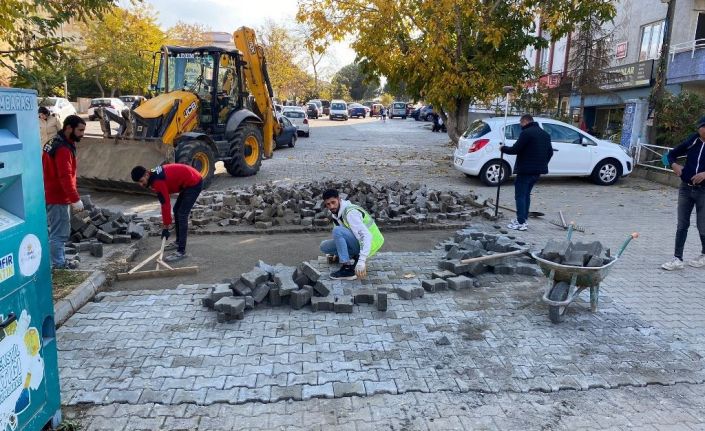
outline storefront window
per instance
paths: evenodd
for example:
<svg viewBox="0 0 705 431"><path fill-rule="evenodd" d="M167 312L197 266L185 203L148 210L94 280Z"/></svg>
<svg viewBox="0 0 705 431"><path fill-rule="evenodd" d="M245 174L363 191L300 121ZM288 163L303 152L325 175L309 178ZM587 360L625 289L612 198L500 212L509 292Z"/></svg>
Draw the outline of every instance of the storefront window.
<svg viewBox="0 0 705 431"><path fill-rule="evenodd" d="M641 36L642 34L640 48L639 61L643 61L651 59L655 59L659 57L662 45L664 25L664 21L660 21L655 23L649 24L642 27Z"/></svg>

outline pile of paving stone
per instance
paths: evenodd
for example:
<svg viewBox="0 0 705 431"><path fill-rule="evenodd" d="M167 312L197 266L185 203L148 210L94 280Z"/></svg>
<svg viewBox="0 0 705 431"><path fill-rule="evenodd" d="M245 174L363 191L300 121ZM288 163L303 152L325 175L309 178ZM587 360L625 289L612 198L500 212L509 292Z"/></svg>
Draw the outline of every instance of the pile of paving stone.
<svg viewBox="0 0 705 431"><path fill-rule="evenodd" d="M418 225L422 224L467 221L476 216L492 217L493 213L485 201L472 194L463 194L430 190L425 186L417 184L404 185L398 182L384 184L344 181L319 181L288 186L279 186L272 183L251 186L243 189L230 189L223 191L206 191L201 194L192 212L191 222L194 227L205 226L215 223L221 226L254 226L260 229L266 229L278 226L296 225L313 229L330 226L330 215L323 203L322 194L326 189L335 188L340 192L341 197L365 208L374 218L378 225Z"/></svg>
<svg viewBox="0 0 705 431"><path fill-rule="evenodd" d="M71 229L70 242L64 247L68 258L80 261L79 252L87 252L96 257L103 257L103 244L125 243L142 238L146 233L145 221L140 217L100 208L94 205L89 194L81 197L84 207L83 211L72 214L70 219Z"/></svg>
<svg viewBox="0 0 705 431"><path fill-rule="evenodd" d="M298 311L309 304L313 311L332 311L338 313L352 313L354 304L377 304L377 309L384 312L387 308L387 291L373 291L365 288L352 290L334 291L331 280L323 279L321 273L309 263L305 262L296 267L280 265L273 266L260 262L256 267L227 283L208 285L209 293L202 301L203 305L217 311L219 322L243 319L245 311L253 309L258 305L267 303L271 306L279 306L286 305Z"/></svg>
<svg viewBox="0 0 705 431"><path fill-rule="evenodd" d="M522 254L478 262L462 263L463 260L496 254L529 249L524 242L515 240L512 236L483 232L481 227L471 227L458 231L452 239L441 243L446 252L445 256L438 264L439 270L432 273L431 279L422 281L422 287L429 292L446 289L457 290L480 286L477 277L487 273L491 273L500 276L522 275L527 276L542 276L541 269L527 256Z"/></svg>
<svg viewBox="0 0 705 431"><path fill-rule="evenodd" d="M585 243L579 242L573 243L567 240L549 240L541 252L539 256L547 260L560 264L572 266L587 267L600 267L605 265L613 260L609 247L605 249L599 241Z"/></svg>

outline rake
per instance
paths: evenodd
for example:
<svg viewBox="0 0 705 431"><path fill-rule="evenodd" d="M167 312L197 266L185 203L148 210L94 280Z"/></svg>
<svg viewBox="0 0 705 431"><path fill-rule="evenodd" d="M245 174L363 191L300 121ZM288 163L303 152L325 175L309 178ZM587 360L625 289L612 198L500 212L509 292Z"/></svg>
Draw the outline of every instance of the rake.
<svg viewBox="0 0 705 431"><path fill-rule="evenodd" d="M572 225L572 230L581 232L585 232L585 227L577 224L573 221L567 223L563 214L562 211L559 211L559 220L550 220L549 222L554 225L561 227L565 230L568 230Z"/></svg>

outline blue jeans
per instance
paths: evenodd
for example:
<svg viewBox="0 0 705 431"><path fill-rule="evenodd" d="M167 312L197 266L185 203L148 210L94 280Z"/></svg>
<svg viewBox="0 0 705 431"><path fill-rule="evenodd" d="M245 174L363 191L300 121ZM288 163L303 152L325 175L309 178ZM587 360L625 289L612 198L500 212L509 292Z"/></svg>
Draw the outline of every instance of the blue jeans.
<svg viewBox="0 0 705 431"><path fill-rule="evenodd" d="M190 212L202 190L202 182L200 182L196 185L185 189L180 192L173 208L176 239L179 253L185 253L188 230L188 220Z"/></svg>
<svg viewBox="0 0 705 431"><path fill-rule="evenodd" d="M517 221L521 224L526 223L528 218L530 203L530 198L531 192L540 175L524 175L520 174L516 176L514 185L515 189L515 199L517 211Z"/></svg>
<svg viewBox="0 0 705 431"><path fill-rule="evenodd" d="M353 261L352 256L359 256L360 248L359 242L351 230L343 226L335 226L332 232L333 240L325 240L321 242L320 249L323 253L331 255L338 255L340 263L349 263Z"/></svg>
<svg viewBox="0 0 705 431"><path fill-rule="evenodd" d="M64 248L65 244L69 239L71 230L69 205L53 204L47 204L46 207L49 231L49 241L52 266L62 268L66 265Z"/></svg>
<svg viewBox="0 0 705 431"><path fill-rule="evenodd" d="M701 242L701 252L705 255L705 186L697 187L690 186L682 183L679 189L679 194L677 208L677 228L675 240L675 249L674 256L682 260L684 248L690 223L691 214L694 208L696 209L696 224L699 234Z"/></svg>

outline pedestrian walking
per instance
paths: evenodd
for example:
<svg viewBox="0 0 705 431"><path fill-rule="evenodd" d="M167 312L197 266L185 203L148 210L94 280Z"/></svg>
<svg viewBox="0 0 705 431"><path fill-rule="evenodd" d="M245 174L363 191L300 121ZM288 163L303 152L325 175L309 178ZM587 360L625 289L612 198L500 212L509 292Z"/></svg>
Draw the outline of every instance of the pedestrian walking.
<svg viewBox="0 0 705 431"><path fill-rule="evenodd" d="M49 242L52 267L56 269L74 269L78 267L78 261L66 261L64 247L70 236L70 211L78 212L83 211L84 207L77 190L76 174L77 170L76 149L76 143L80 141L84 134L86 122L77 115L70 115L64 121L62 130L53 136L53 138L43 145L42 161L46 207L49 231Z"/></svg>
<svg viewBox="0 0 705 431"><path fill-rule="evenodd" d="M381 109L381 116L382 120L386 122L387 114L387 108L383 107Z"/></svg>
<svg viewBox="0 0 705 431"><path fill-rule="evenodd" d="M329 262L339 262L343 265L339 270L332 273L330 278L340 280L353 280L366 277L367 271L366 261L380 250L384 242L384 238L373 219L367 211L361 207L341 198L338 191L330 188L323 193L324 204L332 214L335 226L332 232L333 239L321 241L320 250L329 256Z"/></svg>
<svg viewBox="0 0 705 431"><path fill-rule="evenodd" d="M515 198L517 213L517 218L511 221L507 228L515 230L526 231L528 227L527 221L530 207L530 198L532 190L541 175L548 173L548 165L553 153L550 135L541 128L533 119L531 115L525 114L520 119L521 132L518 139L513 146L500 145L500 151L506 154L512 154L516 155L514 170L516 176L514 184L515 190ZM501 175L498 181L502 180Z"/></svg>
<svg viewBox="0 0 705 431"><path fill-rule="evenodd" d="M674 257L669 261L663 264L662 268L666 270L679 270L684 268L683 255L692 212L695 207L696 214L696 224L701 242L701 252L700 256L688 262L689 267L705 267L705 126L705 117L702 117L697 125L697 132L692 134L679 145L667 153L668 162L674 173L681 178L678 195L677 206L677 222ZM685 165L680 165L677 161L678 157L686 156Z"/></svg>
<svg viewBox="0 0 705 431"><path fill-rule="evenodd" d="M61 127L58 120L55 116L51 115L50 111L45 107L43 106L38 109L39 122L40 130L40 143L42 146L48 142L49 140L53 139L55 135L61 131Z"/></svg>
<svg viewBox="0 0 705 431"><path fill-rule="evenodd" d="M155 192L161 205L162 221L162 232L161 237L168 240L170 236L170 230L173 224L175 228L176 240L168 245L164 250L176 250L164 258L164 262L174 262L186 258L186 247L188 231L188 221L190 213L203 187L201 175L197 170L188 165L176 163L161 165L149 170L142 166L135 166L131 172L131 177L134 182L138 182L142 187L149 188ZM174 193L179 193L173 209L174 220L169 196Z"/></svg>

